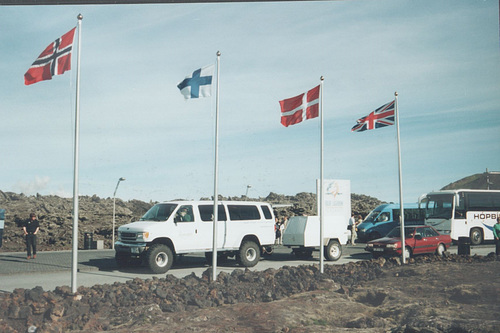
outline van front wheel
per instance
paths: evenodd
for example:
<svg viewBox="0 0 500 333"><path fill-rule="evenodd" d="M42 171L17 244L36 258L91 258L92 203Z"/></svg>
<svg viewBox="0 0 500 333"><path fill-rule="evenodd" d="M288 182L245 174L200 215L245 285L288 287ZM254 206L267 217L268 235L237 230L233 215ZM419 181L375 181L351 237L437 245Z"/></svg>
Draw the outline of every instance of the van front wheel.
<svg viewBox="0 0 500 333"><path fill-rule="evenodd" d="M238 260L241 265L245 267L252 267L256 265L259 261L260 259L260 249L258 245L254 242L252 241L244 241L239 250L238 256Z"/></svg>
<svg viewBox="0 0 500 333"><path fill-rule="evenodd" d="M166 272L172 267L174 257L171 248L163 244L155 244L150 247L147 253L146 261L149 267L153 272L157 274L161 274Z"/></svg>

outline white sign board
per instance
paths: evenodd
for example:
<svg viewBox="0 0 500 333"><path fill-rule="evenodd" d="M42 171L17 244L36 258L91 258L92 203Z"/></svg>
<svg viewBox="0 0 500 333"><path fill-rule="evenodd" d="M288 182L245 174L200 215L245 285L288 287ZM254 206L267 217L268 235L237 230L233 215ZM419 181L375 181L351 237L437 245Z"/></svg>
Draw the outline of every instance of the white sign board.
<svg viewBox="0 0 500 333"><path fill-rule="evenodd" d="M350 180L338 180L324 179L323 182L324 208L324 212L325 216L344 216L348 220L351 215L351 203ZM319 200L319 180L317 180L317 196ZM318 206L318 217L319 215L319 203Z"/></svg>

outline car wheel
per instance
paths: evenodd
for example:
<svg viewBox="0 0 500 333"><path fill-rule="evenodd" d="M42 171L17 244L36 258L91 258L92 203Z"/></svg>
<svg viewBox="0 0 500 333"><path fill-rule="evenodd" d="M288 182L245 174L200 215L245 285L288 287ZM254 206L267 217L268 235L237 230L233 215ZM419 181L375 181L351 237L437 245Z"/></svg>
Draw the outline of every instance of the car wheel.
<svg viewBox="0 0 500 333"><path fill-rule="evenodd" d="M444 244L440 243L437 248L436 250L436 254L439 256L443 256L443 255L446 250L446 248Z"/></svg>
<svg viewBox="0 0 500 333"><path fill-rule="evenodd" d="M242 266L247 267L252 267L256 265L259 261L260 259L260 249L258 245L254 242L252 241L244 241L239 250L238 259L239 262Z"/></svg>
<svg viewBox="0 0 500 333"><path fill-rule="evenodd" d="M159 274L167 272L171 267L173 263L174 256L172 250L167 245L161 244L153 244L148 251L146 259L149 267L154 273Z"/></svg>
<svg viewBox="0 0 500 333"><path fill-rule="evenodd" d="M337 241L331 240L325 248L325 256L328 260L332 261L336 261L341 258L342 252L342 248L339 242Z"/></svg>
<svg viewBox="0 0 500 333"><path fill-rule="evenodd" d="M410 247L406 246L405 249L405 259L410 259L412 254L411 249Z"/></svg>
<svg viewBox="0 0 500 333"><path fill-rule="evenodd" d="M482 230L478 228L474 228L470 231L470 235L471 245L478 245L482 243L483 241L483 237Z"/></svg>

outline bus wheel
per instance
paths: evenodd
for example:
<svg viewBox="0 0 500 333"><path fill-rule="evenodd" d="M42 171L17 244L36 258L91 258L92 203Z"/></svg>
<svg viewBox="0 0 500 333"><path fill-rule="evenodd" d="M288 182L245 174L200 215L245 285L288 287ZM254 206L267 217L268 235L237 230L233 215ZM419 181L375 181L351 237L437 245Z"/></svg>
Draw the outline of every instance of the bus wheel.
<svg viewBox="0 0 500 333"><path fill-rule="evenodd" d="M440 243L437 248L436 251L436 255L441 256L443 256L445 251L446 251L446 246L445 248L444 244Z"/></svg>
<svg viewBox="0 0 500 333"><path fill-rule="evenodd" d="M482 230L478 228L473 228L472 230L471 228L470 235L471 245L478 245L482 243L483 241L483 237Z"/></svg>

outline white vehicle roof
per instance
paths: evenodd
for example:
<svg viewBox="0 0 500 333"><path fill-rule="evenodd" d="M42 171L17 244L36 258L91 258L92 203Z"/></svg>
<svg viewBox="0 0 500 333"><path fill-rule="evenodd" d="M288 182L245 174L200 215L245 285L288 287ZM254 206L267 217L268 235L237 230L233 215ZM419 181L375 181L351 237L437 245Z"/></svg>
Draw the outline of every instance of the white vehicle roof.
<svg viewBox="0 0 500 333"><path fill-rule="evenodd" d="M193 205L208 204L212 204L213 206L214 201L212 200L199 200L195 201L181 200L178 200L174 201L165 201L160 203L170 203L182 205L186 205L189 204ZM226 204L251 205L270 205L269 203L258 201L239 201L225 200L221 200L217 202L219 203L217 204Z"/></svg>

